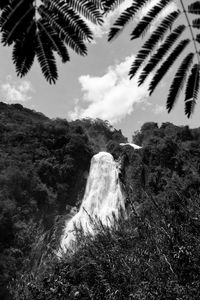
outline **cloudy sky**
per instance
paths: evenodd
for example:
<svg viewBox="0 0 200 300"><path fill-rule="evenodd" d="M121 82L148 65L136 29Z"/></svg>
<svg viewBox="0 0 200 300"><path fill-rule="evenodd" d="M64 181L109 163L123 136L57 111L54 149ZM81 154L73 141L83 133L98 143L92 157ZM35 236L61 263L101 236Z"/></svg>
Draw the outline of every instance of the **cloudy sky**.
<svg viewBox="0 0 200 300"><path fill-rule="evenodd" d="M117 39L110 43L107 42L108 29L119 12L117 10L113 15L109 15L102 28L92 26L95 36L95 42L88 44L88 53L87 57L80 57L71 51L71 61L64 65L58 60L59 79L55 85L50 86L45 80L36 61L30 72L25 78L21 79L16 76L14 67L12 63L12 52L10 48L0 46L0 100L9 103L20 103L29 108L39 111L52 118L60 117L68 120L87 117L98 118L109 120L114 127L121 128L124 134L131 140L131 136L135 130L138 130L144 122L152 121L160 123L165 122L171 122L178 125L183 125L187 124L192 127L199 127L200 106L198 103L192 117L188 120L184 115L183 97L180 97L173 111L169 115L165 109L165 104L170 80L177 69L172 68L169 73L160 84L156 92L150 98L147 92L149 78L145 84L139 87L137 85L137 78L130 80L128 78L128 72L138 50L141 45L141 40L130 41L129 34L133 25L131 23ZM168 10L174 9L173 4ZM127 0L127 4L131 1Z"/></svg>

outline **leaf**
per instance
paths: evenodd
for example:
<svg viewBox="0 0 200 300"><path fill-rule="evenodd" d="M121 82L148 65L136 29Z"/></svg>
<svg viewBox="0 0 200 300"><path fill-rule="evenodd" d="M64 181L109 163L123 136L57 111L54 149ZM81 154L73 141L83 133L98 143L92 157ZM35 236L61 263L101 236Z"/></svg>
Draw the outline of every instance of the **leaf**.
<svg viewBox="0 0 200 300"><path fill-rule="evenodd" d="M175 103L180 93L181 89L182 89L187 76L187 74L192 63L194 55L194 53L189 53L184 59L181 64L176 73L170 88L167 100L167 104L166 105L168 112L170 112L174 106Z"/></svg>
<svg viewBox="0 0 200 300"><path fill-rule="evenodd" d="M188 6L188 11L193 14L200 14L200 1L195 1L197 2L194 2Z"/></svg>
<svg viewBox="0 0 200 300"><path fill-rule="evenodd" d="M54 55L51 47L49 47L49 43L46 42L46 38L44 34L40 31L37 33L37 37L36 52L41 69L46 79L50 84L55 83L58 77L56 64Z"/></svg>
<svg viewBox="0 0 200 300"><path fill-rule="evenodd" d="M4 9L1 15L0 19L0 23L1 29L4 29L4 27L8 21L9 21L12 16L16 14L16 12L20 6L28 2L25 2L25 0L21 0L19 1L15 0L10 3L9 1L8 4L4 6Z"/></svg>
<svg viewBox="0 0 200 300"><path fill-rule="evenodd" d="M148 0L142 0L138 2L137 1L133 1L132 5L126 9L125 10L119 17L114 24L109 33L108 37L108 41L110 41L120 33L121 33L124 28L133 18L138 11L145 5Z"/></svg>
<svg viewBox="0 0 200 300"><path fill-rule="evenodd" d="M196 36L196 40L199 44L200 42L200 34L197 34Z"/></svg>
<svg viewBox="0 0 200 300"><path fill-rule="evenodd" d="M158 4L153 6L153 8L148 11L146 15L144 15L135 28L132 32L131 35L131 39L134 39L140 37L140 36L145 34L151 24L151 23L158 15L169 3L172 0L160 0L160 2Z"/></svg>
<svg viewBox="0 0 200 300"><path fill-rule="evenodd" d="M51 0L50 10L56 15L57 14L59 19L60 18L61 18L65 20L66 22L65 26L69 26L73 27L76 32L76 34L80 36L81 39L87 39L88 41L92 40L92 37L93 35L90 29L83 19L81 19L80 15L73 10L67 3L56 0Z"/></svg>
<svg viewBox="0 0 200 300"><path fill-rule="evenodd" d="M69 61L69 55L67 46L73 49L77 54L86 55L87 53L86 41L91 41L93 38L93 34L85 18L96 24L103 24L103 18L102 12L104 1L98 0L43 0L39 1L31 0L0 0L0 20L1 40L4 45L9 45L14 44L13 53L13 61L16 67L17 75L24 76L30 70L36 53L42 67L43 73L47 79L47 71L44 71L41 61L42 46L39 41L44 43L43 50L47 50L46 59L50 59L49 65L53 68L48 72L52 74L47 81L52 82L57 77L54 64L54 55L55 51L61 57L63 62ZM30 41L28 32L31 25L36 26L36 30L40 34L33 37L33 41ZM27 51L28 42L31 48L30 53L25 54L25 50ZM37 44L37 52L35 48ZM38 54L40 49L40 55Z"/></svg>
<svg viewBox="0 0 200 300"><path fill-rule="evenodd" d="M0 9L3 9L8 5L9 1L7 0L1 0L0 3Z"/></svg>
<svg viewBox="0 0 200 300"><path fill-rule="evenodd" d="M94 1L86 0L67 0L66 3L70 9L71 8L74 9L78 14L82 14L85 18L89 20L95 24L102 24L103 22L102 15L97 7L93 2ZM56 0L58 1L60 0Z"/></svg>
<svg viewBox="0 0 200 300"><path fill-rule="evenodd" d="M190 41L189 39L185 39L180 42L167 58L161 66L157 71L150 84L149 89L149 94L151 95L158 84L176 60L185 48L189 43Z"/></svg>
<svg viewBox="0 0 200 300"><path fill-rule="evenodd" d="M27 35L25 39L16 41L14 46L13 49L13 63L15 64L16 68L17 75L21 77L25 76L31 68L33 64L36 50L35 49L35 42L36 28L34 23L32 23L32 26L27 31Z"/></svg>
<svg viewBox="0 0 200 300"><path fill-rule="evenodd" d="M200 18L196 19L195 18L192 22L192 27L195 28L200 29Z"/></svg>
<svg viewBox="0 0 200 300"><path fill-rule="evenodd" d="M61 18L57 20L57 19L52 18L51 12L46 12L45 8L44 6L40 6L38 10L40 14L44 19L45 21L50 23L53 28L64 42L70 47L78 54L83 55L87 54L87 50L85 45L83 41L76 35L74 33L73 27L69 26L66 27L65 25L65 21L62 19Z"/></svg>
<svg viewBox="0 0 200 300"><path fill-rule="evenodd" d="M114 10L114 9L120 5L125 1L127 0L103 0L105 1L101 1L103 2L104 12L107 13L110 11Z"/></svg>
<svg viewBox="0 0 200 300"><path fill-rule="evenodd" d="M33 18L35 14L35 9L33 5L32 1L27 1L23 0L19 1L13 0L12 5L8 5L4 10L1 16L0 21L0 25L3 31L2 42L5 46L6 44L10 45L11 44L18 39L22 38L26 33L27 28L29 27L33 20Z"/></svg>
<svg viewBox="0 0 200 300"><path fill-rule="evenodd" d="M199 73L200 65L196 64L195 64L192 69L188 80L187 83L185 93L185 113L187 116L189 118L193 112L196 102L199 90L199 85L200 75Z"/></svg>
<svg viewBox="0 0 200 300"><path fill-rule="evenodd" d="M62 59L63 64L64 63L70 60L68 51L64 43L59 36L55 30L47 23L43 20L38 20L38 25L41 31L44 34L51 45L52 49L55 50Z"/></svg>
<svg viewBox="0 0 200 300"><path fill-rule="evenodd" d="M151 57L149 61L143 69L139 78L138 84L141 85L147 77L154 69L163 58L183 32L185 30L186 26L184 25L180 25L175 29L174 29L172 33L170 33L166 39L152 57Z"/></svg>
<svg viewBox="0 0 200 300"><path fill-rule="evenodd" d="M164 18L160 24L154 31L151 35L149 39L146 41L142 47L142 48L138 53L132 65L129 73L130 79L134 76L142 64L148 56L153 50L156 46L158 42L162 39L166 31L171 27L173 22L175 21L179 14L178 10L169 14Z"/></svg>
<svg viewBox="0 0 200 300"><path fill-rule="evenodd" d="M174 83L172 83L167 104L169 111L170 111L174 104L186 79L186 76L192 62L192 55L196 55L199 62L200 58L200 52L196 44L200 42L200 34L195 34L194 29L200 29L200 18L196 18L191 22L188 13L196 14L200 14L200 1L193 2L188 5L188 10L186 10L186 1L180 1L180 5L182 8L182 14L179 10L168 14L159 24L151 35L144 43L137 53L129 72L130 79L144 66L139 76L138 84L141 85L152 71L160 64L160 66L152 80L149 89L149 93L151 94L157 86L160 81L176 60L180 57L190 41L189 39L185 40L181 40L174 50L171 50L169 55L165 60L165 55L175 44L180 37L185 28L189 28L187 34L190 35L195 49L195 54L187 53L182 61L174 79L178 89L175 90ZM122 12L115 22L110 31L107 39L110 40L117 36L132 19L135 14L141 12L142 16L131 33L131 39L133 39L144 36L151 24L158 15L164 11L164 9L170 1L164 0L154 1L145 1L133 0L131 5ZM176 29L170 32L163 43L162 40L166 34L167 30L172 30L172 25L181 15L184 15L187 26L183 25L179 25ZM143 11L142 8L148 2L149 2L151 8ZM118 1L111 0L112 4L117 4ZM180 21L182 21L182 17L180 17ZM183 71L185 66L185 74ZM147 63L144 62L148 59Z"/></svg>

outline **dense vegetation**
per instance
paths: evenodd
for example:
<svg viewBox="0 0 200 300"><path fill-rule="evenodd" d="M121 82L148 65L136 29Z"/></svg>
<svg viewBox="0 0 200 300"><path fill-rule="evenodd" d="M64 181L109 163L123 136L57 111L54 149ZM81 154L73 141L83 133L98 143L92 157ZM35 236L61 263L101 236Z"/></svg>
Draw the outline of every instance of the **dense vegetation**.
<svg viewBox="0 0 200 300"><path fill-rule="evenodd" d="M80 246L74 255L64 257L62 261L57 261L53 255L49 260L48 267L40 269L35 273L25 272L16 282L13 288L14 299L138 299L180 299L184 300L199 299L200 277L200 241L199 237L200 225L200 203L199 199L200 187L200 149L199 145L200 139L200 129L190 129L186 126L180 127L167 123L162 124L160 129L156 123L145 123L140 130L134 134L132 141L143 146L141 150L134 150L129 146L121 147L115 142L109 142L108 147L117 159L120 155L122 159L122 168L121 179L127 198L126 202L128 218L121 217L110 230L99 224L93 224L99 228L99 233L94 240L91 236L85 237L78 231L78 242Z"/></svg>
<svg viewBox="0 0 200 300"><path fill-rule="evenodd" d="M186 1L182 0L178 1L170 0L151 1L150 9L144 10L149 1L147 0L136 0L131 3L129 7L124 10L114 23L109 33L109 40L111 40L119 35L127 24L131 23L132 20L137 19L130 34L131 40L147 37L144 43L136 55L129 72L130 78L133 78L140 68L142 70L139 74L138 85L142 84L151 73L153 75L148 88L150 96L173 65L177 69L169 90L166 105L168 112L172 110L179 95L182 89L185 88L185 113L189 118L193 112L198 98L200 76L199 72L200 66L199 46L200 38L199 32L200 26L199 27L200 1ZM126 0L111 0L110 3L112 7L118 6ZM169 4L173 4L173 9L169 10ZM179 64L178 69L174 64ZM152 30L148 30L151 26ZM137 16L138 12L140 17Z"/></svg>
<svg viewBox="0 0 200 300"><path fill-rule="evenodd" d="M51 120L41 114L22 107L20 104L7 105L1 102L0 107L0 231L0 299L8 299L8 291L5 286L24 268L28 266L33 270L43 258L44 252L48 256L54 249L62 227L62 216L73 206L78 205L82 198L92 155L101 150L105 150L109 140L125 142L127 140L122 136L121 132L114 129L107 123L100 120L88 120L69 122L60 119ZM51 247L45 247L51 239Z"/></svg>
<svg viewBox="0 0 200 300"><path fill-rule="evenodd" d="M119 142L126 142L120 131L115 130L106 122L99 120L79 120L69 123L65 120L51 120L42 115L24 108L20 105L7 105L0 103L1 153L0 196L1 194L0 243L1 254L0 258L1 274L1 299L29 300L38 299L50 300L59 299L178 299L186 300L200 299L200 241L199 237L200 227L200 129L189 129L188 126L180 127L164 122L160 127L155 123L145 123L140 130L133 135L133 142L143 146L141 150L134 150L131 146L120 147ZM100 224L93 224L99 228L99 234L94 238L84 235L77 231L79 247L74 255L65 257L59 262L55 256L64 220L67 216L67 211L72 206L79 206L84 190L91 157L95 153L106 148L117 158L121 157L121 184L126 195L127 219L123 214L110 230Z"/></svg>

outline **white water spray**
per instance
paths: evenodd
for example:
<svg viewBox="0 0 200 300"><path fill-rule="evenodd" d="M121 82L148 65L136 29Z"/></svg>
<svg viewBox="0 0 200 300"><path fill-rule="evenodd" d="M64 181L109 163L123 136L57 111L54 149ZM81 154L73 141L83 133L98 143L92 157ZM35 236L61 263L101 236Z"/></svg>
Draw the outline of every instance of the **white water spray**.
<svg viewBox="0 0 200 300"><path fill-rule="evenodd" d="M97 218L105 225L111 225L113 221L113 212L117 219L118 218L120 209L125 210L124 198L122 194L118 177L118 164L114 160L113 156L109 153L105 152L101 152L95 155L94 155L91 161L91 165L89 175L87 182L85 193L81 206L78 213L68 221L66 221L64 232L61 238L60 250L58 252L58 256L62 256L63 251L65 253L68 249L72 247L75 241L75 227L79 228L82 227L84 234L88 232L94 234L93 229L91 222L91 219Z"/></svg>
<svg viewBox="0 0 200 300"><path fill-rule="evenodd" d="M120 143L120 146L127 146L128 145L135 149L141 149L142 147L137 145L133 143Z"/></svg>

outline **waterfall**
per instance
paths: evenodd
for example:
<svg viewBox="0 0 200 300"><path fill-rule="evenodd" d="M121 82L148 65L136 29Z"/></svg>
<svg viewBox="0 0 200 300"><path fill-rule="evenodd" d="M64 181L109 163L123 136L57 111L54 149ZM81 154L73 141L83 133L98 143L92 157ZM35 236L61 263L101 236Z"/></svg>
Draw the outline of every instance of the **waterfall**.
<svg viewBox="0 0 200 300"><path fill-rule="evenodd" d="M75 227L80 228L80 225L83 229L84 233L88 232L94 234L92 225L90 220L94 218L98 218L104 225L111 225L113 221L113 212L117 218L119 215L120 208L125 209L124 198L122 194L118 177L118 170L119 166L114 160L113 156L109 153L105 152L101 152L93 156L91 163L90 170L87 182L85 193L79 210L70 220L66 222L63 234L61 238L60 249L57 256L62 256L62 253L67 251L74 244L75 240Z"/></svg>
<svg viewBox="0 0 200 300"><path fill-rule="evenodd" d="M141 149L142 147L137 145L133 143L120 143L120 146L127 146L128 145L135 149Z"/></svg>

